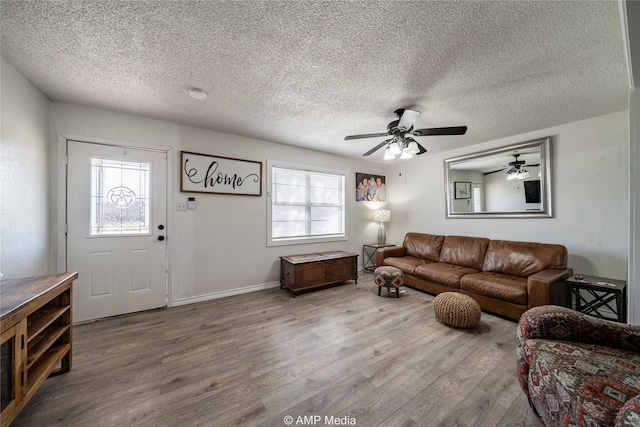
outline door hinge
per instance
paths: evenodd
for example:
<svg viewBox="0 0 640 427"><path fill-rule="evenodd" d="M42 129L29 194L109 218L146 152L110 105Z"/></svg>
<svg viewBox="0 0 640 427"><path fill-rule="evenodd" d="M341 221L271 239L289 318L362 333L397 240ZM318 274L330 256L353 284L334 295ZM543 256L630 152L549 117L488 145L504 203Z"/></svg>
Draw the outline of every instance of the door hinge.
<svg viewBox="0 0 640 427"><path fill-rule="evenodd" d="M68 158L69 160L68 154L65 154L65 165L68 166Z"/></svg>
<svg viewBox="0 0 640 427"><path fill-rule="evenodd" d="M68 224L66 221L64 224L64 231L65 235L68 234Z"/></svg>

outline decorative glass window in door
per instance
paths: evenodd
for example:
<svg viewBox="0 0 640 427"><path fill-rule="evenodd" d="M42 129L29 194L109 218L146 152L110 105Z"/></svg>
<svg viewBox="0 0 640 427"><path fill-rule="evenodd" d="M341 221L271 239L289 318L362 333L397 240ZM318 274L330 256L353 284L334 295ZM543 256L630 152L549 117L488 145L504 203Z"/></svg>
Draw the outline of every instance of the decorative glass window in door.
<svg viewBox="0 0 640 427"><path fill-rule="evenodd" d="M91 157L91 202L90 235L113 235L150 234L150 163L118 160Z"/></svg>

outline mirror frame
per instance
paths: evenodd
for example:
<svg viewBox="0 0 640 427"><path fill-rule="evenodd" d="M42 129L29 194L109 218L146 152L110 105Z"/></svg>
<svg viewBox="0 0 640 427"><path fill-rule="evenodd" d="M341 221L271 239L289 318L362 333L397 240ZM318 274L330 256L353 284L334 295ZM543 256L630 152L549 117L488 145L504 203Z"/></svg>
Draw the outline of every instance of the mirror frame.
<svg viewBox="0 0 640 427"><path fill-rule="evenodd" d="M551 159L551 137L545 137L533 140L498 148L456 157L444 160L446 218L553 218L552 206ZM452 165L468 160L524 149L534 148L532 147L540 147L540 167L541 209L537 210L527 211L463 212L452 212L452 202L453 198L451 177L450 173Z"/></svg>

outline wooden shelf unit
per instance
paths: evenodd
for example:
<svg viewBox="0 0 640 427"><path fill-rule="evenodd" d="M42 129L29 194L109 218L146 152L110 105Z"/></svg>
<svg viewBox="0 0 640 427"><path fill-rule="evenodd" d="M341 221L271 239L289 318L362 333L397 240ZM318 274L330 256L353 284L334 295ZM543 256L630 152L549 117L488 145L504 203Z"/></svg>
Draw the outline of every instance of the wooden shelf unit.
<svg viewBox="0 0 640 427"><path fill-rule="evenodd" d="M42 384L50 375L70 371L72 363L72 283L78 276L78 272L8 280L0 282L0 291L2 298L0 302L0 324L2 352L2 382L1 387L2 403L0 415L1 427L9 426Z"/></svg>

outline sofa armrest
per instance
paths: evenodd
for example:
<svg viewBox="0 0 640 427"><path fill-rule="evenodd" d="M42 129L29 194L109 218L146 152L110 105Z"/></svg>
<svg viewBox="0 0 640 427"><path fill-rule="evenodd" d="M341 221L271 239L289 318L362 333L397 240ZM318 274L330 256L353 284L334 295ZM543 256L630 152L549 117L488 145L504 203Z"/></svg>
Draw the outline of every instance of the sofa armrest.
<svg viewBox="0 0 640 427"><path fill-rule="evenodd" d="M633 351L640 352L640 326L634 326L598 318L565 307L553 306L541 306L527 310L521 317L518 325L517 334L518 344L520 345L527 339L545 339L586 343Z"/></svg>
<svg viewBox="0 0 640 427"><path fill-rule="evenodd" d="M381 248L376 251L376 267L380 267L383 263L383 259L386 257L394 256L392 257L401 256L406 256L406 248L402 246L396 247L389 247Z"/></svg>
<svg viewBox="0 0 640 427"><path fill-rule="evenodd" d="M566 305L566 288L565 279L570 277L573 273L572 269L545 269L528 277L527 284L528 308L550 304L564 306Z"/></svg>

